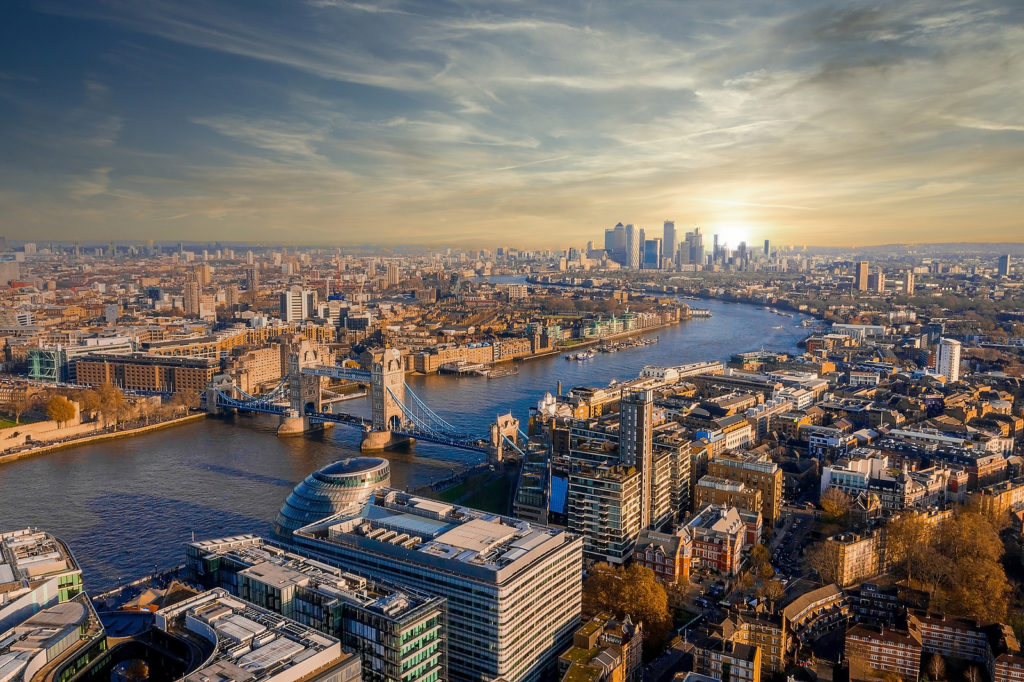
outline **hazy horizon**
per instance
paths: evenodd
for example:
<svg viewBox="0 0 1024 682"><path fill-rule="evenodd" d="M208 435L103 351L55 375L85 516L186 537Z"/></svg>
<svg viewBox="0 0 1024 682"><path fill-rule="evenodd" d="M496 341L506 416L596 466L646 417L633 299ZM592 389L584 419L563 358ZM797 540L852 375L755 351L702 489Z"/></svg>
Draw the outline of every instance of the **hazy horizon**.
<svg viewBox="0 0 1024 682"><path fill-rule="evenodd" d="M602 242L603 231L621 220L656 232L668 218L683 232L697 225L729 242L863 248L893 244L1018 242L1024 232L1024 123L1020 101L1024 77L1024 7L991 0L935 0L882 5L854 2L647 3L518 3L510 5L309 0L293 3L13 0L0 9L0 233L13 240L247 241L255 243L552 248Z"/></svg>

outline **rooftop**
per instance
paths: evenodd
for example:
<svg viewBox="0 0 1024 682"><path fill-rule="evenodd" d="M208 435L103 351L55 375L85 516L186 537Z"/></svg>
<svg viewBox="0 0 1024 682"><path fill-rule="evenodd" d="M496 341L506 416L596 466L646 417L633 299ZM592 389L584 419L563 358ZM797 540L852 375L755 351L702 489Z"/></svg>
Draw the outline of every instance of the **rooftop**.
<svg viewBox="0 0 1024 682"><path fill-rule="evenodd" d="M489 574L509 570L512 574L530 565L533 559L576 538L566 532L512 518L436 501L391 489L379 489L358 514L350 515L344 512L297 531L300 536L313 537L335 544L355 546L376 552L402 556L406 559L464 573L481 569Z"/></svg>
<svg viewBox="0 0 1024 682"><path fill-rule="evenodd" d="M321 593L330 599L355 604L363 608L390 616L413 609L438 600L409 590L366 579L318 561L295 554L265 542L262 538L252 535L244 535L190 543L206 557L219 557L246 567L238 573L253 580L280 589L293 584Z"/></svg>
<svg viewBox="0 0 1024 682"><path fill-rule="evenodd" d="M157 612L157 625L163 629L181 626L198 635L215 641L215 651L199 668L184 678L188 682L214 682L218 681L255 682L272 679L280 672L300 665L312 671L338 662L351 655L343 652L339 640L232 596L223 589L214 589Z"/></svg>
<svg viewBox="0 0 1024 682"><path fill-rule="evenodd" d="M37 580L51 575L78 570L77 565L69 551L63 543L48 533L31 529L24 529L0 534L0 586L10 583ZM0 590L0 595L6 594L7 590ZM0 604L4 597L0 596Z"/></svg>

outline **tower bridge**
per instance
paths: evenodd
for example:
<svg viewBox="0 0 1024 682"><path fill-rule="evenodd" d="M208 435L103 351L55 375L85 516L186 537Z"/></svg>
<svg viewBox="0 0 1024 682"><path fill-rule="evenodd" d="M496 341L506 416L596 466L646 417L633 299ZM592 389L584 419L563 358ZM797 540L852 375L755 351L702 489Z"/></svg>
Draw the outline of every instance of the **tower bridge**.
<svg viewBox="0 0 1024 682"><path fill-rule="evenodd" d="M486 453L491 461L501 461L506 454L522 454L527 439L519 428L519 421L510 414L500 417L484 433L472 433L448 422L438 414L405 383L404 361L397 349L386 349L379 360L373 361L370 370L326 364L317 347L304 340L294 346L288 357L288 375L273 389L261 395L251 395L235 385L229 375L216 375L208 385L203 397L208 413L231 411L280 415L279 435L301 434L316 428L337 424L362 429L361 450L382 450L420 440ZM367 383L370 387L371 419L336 411L323 401L323 377Z"/></svg>

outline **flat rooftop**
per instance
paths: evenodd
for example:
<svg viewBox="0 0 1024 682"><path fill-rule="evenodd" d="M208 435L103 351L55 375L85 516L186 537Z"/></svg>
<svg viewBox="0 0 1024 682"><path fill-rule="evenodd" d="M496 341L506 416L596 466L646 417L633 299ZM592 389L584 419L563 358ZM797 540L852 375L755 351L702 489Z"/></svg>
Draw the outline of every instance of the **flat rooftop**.
<svg viewBox="0 0 1024 682"><path fill-rule="evenodd" d="M243 535L189 543L207 558L219 557L240 566L246 566L237 574L278 589L294 585L318 592L332 599L354 604L392 617L438 601L436 598L380 582L372 581L321 562L295 554L265 542L262 538L254 535Z"/></svg>
<svg viewBox="0 0 1024 682"><path fill-rule="evenodd" d="M455 571L457 564L470 565L495 571L512 567L513 571L529 566L534 550L546 551L576 537L566 532L521 520L419 497L391 489L382 489L375 492L370 501L355 515L343 513L330 517L297 532L334 543L355 545L366 548L389 548L384 552L404 554L409 560L417 561L417 555L439 559L447 563Z"/></svg>
<svg viewBox="0 0 1024 682"><path fill-rule="evenodd" d="M73 557L63 543L53 536L45 532L31 529L0 533L0 587L8 583L39 580L48 576L78 569ZM6 592L0 589L0 593Z"/></svg>
<svg viewBox="0 0 1024 682"><path fill-rule="evenodd" d="M187 682L213 682L217 681L254 682L271 678L285 670L300 665L315 669L338 662L352 655L343 652L339 640L232 596L224 589L214 589L157 612L158 627L166 628L173 625L180 625L205 638L215 637L215 651L201 667L184 678Z"/></svg>

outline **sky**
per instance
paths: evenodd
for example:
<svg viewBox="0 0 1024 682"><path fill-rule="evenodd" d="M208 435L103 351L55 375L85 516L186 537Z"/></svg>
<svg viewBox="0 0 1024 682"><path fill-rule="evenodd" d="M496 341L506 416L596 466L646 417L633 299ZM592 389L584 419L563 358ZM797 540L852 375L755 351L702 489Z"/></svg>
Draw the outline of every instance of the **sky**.
<svg viewBox="0 0 1024 682"><path fill-rule="evenodd" d="M298 244L563 247L603 242L603 231L623 220L659 234L663 220L737 241L836 246L947 241L1024 241L1024 1L910 0L865 3L798 0L696 0L660 2L308 0L6 0L0 3L0 233L11 239L237 240Z"/></svg>

